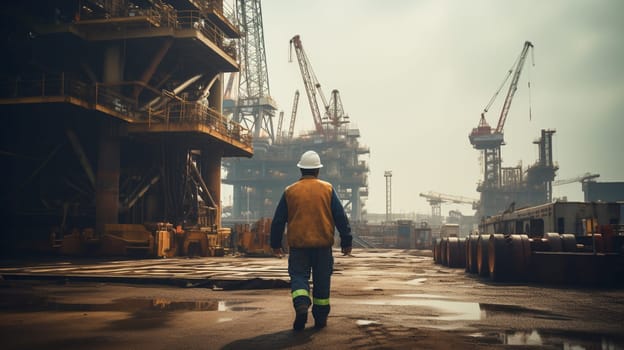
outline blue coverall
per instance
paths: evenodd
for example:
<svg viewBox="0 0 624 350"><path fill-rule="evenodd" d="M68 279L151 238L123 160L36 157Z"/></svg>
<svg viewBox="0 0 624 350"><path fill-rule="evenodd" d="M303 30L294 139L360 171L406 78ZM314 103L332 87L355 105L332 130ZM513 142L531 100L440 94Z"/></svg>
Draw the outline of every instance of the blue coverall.
<svg viewBox="0 0 624 350"><path fill-rule="evenodd" d="M289 224L288 229L289 243L302 246L289 246L289 265L288 269L291 280L291 289L294 307L310 305L310 287L309 282L311 271L313 280L312 313L315 320L321 323L325 322L330 310L330 282L333 269L333 259L332 250L334 230L334 224L340 234L340 244L342 248L351 247L352 239L350 224L335 190L327 183L322 182L331 190L329 208L324 209L322 205L306 205L306 217L315 217L315 211L321 211L329 209L331 213L324 213L333 221L331 225L330 239L323 238L323 234L315 232L306 232L307 237L295 237L301 232L292 232L297 226ZM307 196L315 197L309 190L299 191L293 194L288 192L288 188L282 196L276 209L271 228L271 248L281 248L284 229L289 217L293 217L298 201L309 203ZM313 181L320 181L315 177L303 176L299 182L308 180ZM298 243L303 239L309 238L314 243ZM310 235L318 235L322 245L317 247L317 237L310 237ZM293 196L300 197L295 200Z"/></svg>

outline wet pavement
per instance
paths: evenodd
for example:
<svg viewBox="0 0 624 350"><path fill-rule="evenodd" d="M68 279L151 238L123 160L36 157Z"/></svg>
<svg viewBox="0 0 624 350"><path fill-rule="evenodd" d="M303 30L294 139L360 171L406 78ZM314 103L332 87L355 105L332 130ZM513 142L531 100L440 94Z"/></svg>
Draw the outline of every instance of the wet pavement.
<svg viewBox="0 0 624 350"><path fill-rule="evenodd" d="M237 257L152 260L92 261L3 262L0 268L0 333L4 349L283 349L291 348L438 349L540 348L555 349L624 349L624 289L555 287L532 284L512 284L494 283L464 273L463 269L452 269L434 265L429 252L394 250L357 250L352 257L344 257L335 252L335 271L332 281L331 312L327 328L315 331L311 315L306 329L302 332L291 331L293 315L287 285L287 259ZM226 290L216 285L214 281L229 281L232 288ZM172 286L165 281L180 280L186 283Z"/></svg>

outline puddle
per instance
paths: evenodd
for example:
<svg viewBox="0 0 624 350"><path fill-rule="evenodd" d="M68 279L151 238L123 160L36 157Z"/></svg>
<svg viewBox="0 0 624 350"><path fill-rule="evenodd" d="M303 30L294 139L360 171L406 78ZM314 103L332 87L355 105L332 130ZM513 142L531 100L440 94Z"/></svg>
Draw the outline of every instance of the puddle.
<svg viewBox="0 0 624 350"><path fill-rule="evenodd" d="M504 316L512 314L516 316L520 316L552 320L570 320L570 318L551 312L543 310L533 309L526 308L521 306L482 303L478 306L483 310L486 317L490 318L498 316Z"/></svg>
<svg viewBox="0 0 624 350"><path fill-rule="evenodd" d="M398 294L397 297L414 298L436 299L447 299L450 297L445 296L429 294Z"/></svg>
<svg viewBox="0 0 624 350"><path fill-rule="evenodd" d="M371 300L362 302L360 304L373 305L404 306L413 306L434 309L440 313L439 315L433 315L417 316L417 318L426 319L431 319L447 321L474 321L497 317L507 317L508 315L553 320L570 320L570 318L565 316L548 311L535 309L531 309L520 306L456 301L452 300L445 296L429 294L397 294L394 299Z"/></svg>
<svg viewBox="0 0 624 350"><path fill-rule="evenodd" d="M356 320L356 324L359 326L365 326L369 325L378 324L378 322L377 321L367 320Z"/></svg>
<svg viewBox="0 0 624 350"><path fill-rule="evenodd" d="M0 301L0 310L23 312L56 311L91 312L99 311L136 312L168 312L191 311L207 311L228 312L251 311L257 310L261 308L245 306L248 301L233 301L213 300L191 301L174 301L162 298L149 299L133 298L128 298L118 299L108 303L67 303L56 301L43 297L31 296L27 297L23 296L14 296Z"/></svg>
<svg viewBox="0 0 624 350"><path fill-rule="evenodd" d="M383 288L375 286L370 286L368 287L364 287L363 290L370 291L383 291Z"/></svg>
<svg viewBox="0 0 624 350"><path fill-rule="evenodd" d="M417 278L406 282L406 284L413 285L420 285L424 283L427 279L428 278Z"/></svg>
<svg viewBox="0 0 624 350"><path fill-rule="evenodd" d="M420 306L428 308L433 308L439 310L442 314L438 316L423 316L418 318L443 320L447 321L468 320L480 320L482 317L482 311L477 303L430 299L424 299L417 297L419 298L406 299L376 300L363 302L363 304L370 305L408 306Z"/></svg>

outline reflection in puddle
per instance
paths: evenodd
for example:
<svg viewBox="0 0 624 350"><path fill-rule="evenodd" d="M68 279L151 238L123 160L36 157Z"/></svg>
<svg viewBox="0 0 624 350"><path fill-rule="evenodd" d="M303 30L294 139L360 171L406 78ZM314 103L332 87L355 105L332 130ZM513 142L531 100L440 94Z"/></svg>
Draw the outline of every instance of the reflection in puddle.
<svg viewBox="0 0 624 350"><path fill-rule="evenodd" d="M529 332L515 332L510 334L504 333L506 334L501 334L501 340L503 344L510 345L543 345L543 343L540 334L535 330Z"/></svg>
<svg viewBox="0 0 624 350"><path fill-rule="evenodd" d="M624 344L617 343L612 340L598 335L594 336L587 336L580 338L574 337L573 335L565 333L559 334L543 334L537 330L530 331L519 331L508 333L502 333L497 336L502 344L509 345L545 346L561 348L565 350L592 350L596 349L605 350L620 350L624 349ZM483 334L474 334L480 338Z"/></svg>
<svg viewBox="0 0 624 350"><path fill-rule="evenodd" d="M382 299L365 301L361 304L388 306L411 306L422 307L426 309L435 309L440 314L429 314L425 311L418 315L414 312L406 310L412 317L425 320L448 321L475 321L509 316L560 321L570 320L569 317L546 310L533 309L515 305L496 304L465 302L447 300L442 296L426 294L400 294L391 299ZM526 331L519 331L489 334L477 333L468 334L476 338L493 338L504 345L523 346L552 347L567 350L624 350L624 344L598 334L594 335L582 335L570 333L546 333L536 329ZM425 327L446 330L450 330L462 327L462 323L441 323L433 322ZM357 320L357 325L365 325L378 323L370 320Z"/></svg>
<svg viewBox="0 0 624 350"><path fill-rule="evenodd" d="M95 303L91 304L83 303L67 303L56 301L43 297L28 297L20 296L0 301L0 310L8 310L22 312L55 311L92 312L99 311L134 312L143 311L160 312L165 311L169 312L184 311L215 311L219 312L238 311L250 311L257 310L260 308L244 306L247 301L234 301L212 300L190 301L174 301L163 298L148 299L134 298L126 298L114 300L110 303L103 304Z"/></svg>

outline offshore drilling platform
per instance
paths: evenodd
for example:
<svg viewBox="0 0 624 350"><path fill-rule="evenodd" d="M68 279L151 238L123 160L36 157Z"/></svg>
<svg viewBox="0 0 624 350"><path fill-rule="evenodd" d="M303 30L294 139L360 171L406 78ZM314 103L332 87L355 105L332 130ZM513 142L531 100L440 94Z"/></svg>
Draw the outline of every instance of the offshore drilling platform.
<svg viewBox="0 0 624 350"><path fill-rule="evenodd" d="M501 152L501 146L505 144L503 132L507 116L515 93L517 89L520 76L529 51L533 49L533 43L526 41L519 56L505 78L502 85L490 100L482 113L478 127L473 129L469 136L470 142L474 148L483 152L483 169L484 177L477 189L481 196L477 212L477 218L489 217L502 211L512 211L516 207L523 207L552 202L552 184L558 167L553 160L552 141L554 130L542 130L540 138L534 142L539 148L539 160L524 172L521 166L513 167L502 167ZM485 116L495 99L511 75L512 77L507 94L502 107L496 128L492 129L487 122Z"/></svg>
<svg viewBox="0 0 624 350"><path fill-rule="evenodd" d="M4 124L2 131L2 160L4 169L10 169L2 184L2 213L8 251L21 245L32 247L38 242L66 253L86 253L89 247L100 253L124 254L133 251L153 252L160 248L158 255L184 254L193 249L206 256L210 237L221 233L221 162L223 157L251 157L253 153L251 133L239 124L227 119L222 112L223 72L238 72L237 42L241 35L231 9L225 8L222 0L186 1L77 0L73 1L23 1L2 4L3 50L7 63L1 66L0 107Z"/></svg>
<svg viewBox="0 0 624 350"><path fill-rule="evenodd" d="M223 163L228 173L223 182L233 186L233 203L229 222L255 221L263 217L271 217L284 189L299 178L299 170L294 166L303 152L313 150L320 154L323 164L322 177L333 184L352 221L357 222L363 219L364 198L368 195L368 164L359 156L369 153L369 149L359 143L360 131L349 127L349 116L345 114L338 90L333 90L328 101L314 72L298 35L291 39L290 44L296 55L314 121L315 129L294 138L294 129L299 101L299 92L295 91L288 131L283 130L284 116L281 112L275 131L272 121L276 108L270 95L263 41L261 15L254 15L243 26L248 34L242 41L243 62L250 62L241 71L239 82L238 99L226 100L226 110L233 114L232 118L254 132L254 157L250 159L231 159ZM231 83L227 83L226 96L231 96Z"/></svg>

